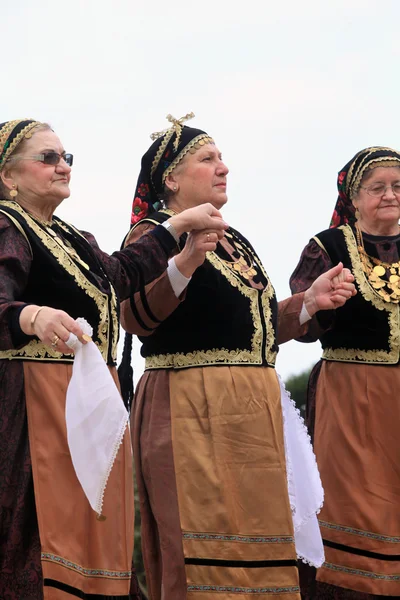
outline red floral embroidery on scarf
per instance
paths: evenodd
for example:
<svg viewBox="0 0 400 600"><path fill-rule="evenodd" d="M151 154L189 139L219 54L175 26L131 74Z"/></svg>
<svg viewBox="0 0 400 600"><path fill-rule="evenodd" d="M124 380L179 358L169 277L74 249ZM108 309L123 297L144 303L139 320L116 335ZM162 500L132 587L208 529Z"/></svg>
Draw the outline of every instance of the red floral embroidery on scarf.
<svg viewBox="0 0 400 600"><path fill-rule="evenodd" d="M149 192L149 187L147 184L141 183L138 188L137 193L142 197L146 196Z"/></svg>
<svg viewBox="0 0 400 600"><path fill-rule="evenodd" d="M134 200L132 208L131 223L132 225L135 224L146 216L148 212L148 204L140 199L141 198L137 197Z"/></svg>
<svg viewBox="0 0 400 600"><path fill-rule="evenodd" d="M342 185L343 182L347 173L345 172L347 171L343 171L339 173L338 178L338 184L341 185Z"/></svg>
<svg viewBox="0 0 400 600"><path fill-rule="evenodd" d="M334 213L333 213L330 225L331 228L336 227L340 225L340 218L336 210L334 210Z"/></svg>

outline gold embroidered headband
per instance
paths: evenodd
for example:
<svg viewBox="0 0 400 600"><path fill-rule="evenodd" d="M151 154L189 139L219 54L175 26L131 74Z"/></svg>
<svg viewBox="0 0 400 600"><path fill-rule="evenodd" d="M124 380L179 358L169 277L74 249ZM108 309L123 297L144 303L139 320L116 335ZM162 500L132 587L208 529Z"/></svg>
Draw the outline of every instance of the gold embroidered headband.
<svg viewBox="0 0 400 600"><path fill-rule="evenodd" d="M23 119L21 120L15 120L6 122L0 125L0 170L3 168L8 159L22 140L25 139L29 139L34 134L33 129L43 124L35 120Z"/></svg>

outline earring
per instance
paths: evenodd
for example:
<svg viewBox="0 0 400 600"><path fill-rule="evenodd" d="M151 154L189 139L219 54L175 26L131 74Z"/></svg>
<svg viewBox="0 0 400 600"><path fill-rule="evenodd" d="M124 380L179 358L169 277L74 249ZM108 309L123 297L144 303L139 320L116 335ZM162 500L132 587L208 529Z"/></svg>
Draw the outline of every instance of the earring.
<svg viewBox="0 0 400 600"><path fill-rule="evenodd" d="M177 186L174 186L173 188L173 192L174 190L176 193L177 189Z"/></svg>
<svg viewBox="0 0 400 600"><path fill-rule="evenodd" d="M16 184L12 184L12 189L9 193L10 197L15 198L18 194L18 192Z"/></svg>
<svg viewBox="0 0 400 600"><path fill-rule="evenodd" d="M356 220L359 220L360 218L360 213L357 207L355 211L355 216Z"/></svg>

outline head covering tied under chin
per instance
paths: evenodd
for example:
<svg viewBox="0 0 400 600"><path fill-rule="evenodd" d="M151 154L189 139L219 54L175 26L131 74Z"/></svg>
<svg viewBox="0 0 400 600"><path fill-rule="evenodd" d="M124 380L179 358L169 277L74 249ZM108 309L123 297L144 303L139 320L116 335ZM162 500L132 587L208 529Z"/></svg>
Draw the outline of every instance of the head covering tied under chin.
<svg viewBox="0 0 400 600"><path fill-rule="evenodd" d="M43 123L30 119L23 119L21 120L14 120L5 122L0 124L0 170L3 168L8 159L22 140L24 139L28 139L34 134L33 129Z"/></svg>
<svg viewBox="0 0 400 600"><path fill-rule="evenodd" d="M389 167L400 167L400 153L390 148L375 146L377 147L369 147L357 153L341 170L338 174L337 185L339 194L331 220L330 227L332 228L349 223L355 222L355 209L352 203L352 198L359 188L363 177L366 171L380 166Z"/></svg>
<svg viewBox="0 0 400 600"><path fill-rule="evenodd" d="M161 208L160 196L163 194L166 177L174 170L188 152L194 153L203 145L207 143L214 143L211 137L204 131L183 125L185 121L194 117L192 112L177 120L170 115L166 116L171 125L169 129L152 134L151 138L155 140L142 158L140 172L133 201L131 219L132 226L148 215Z"/></svg>

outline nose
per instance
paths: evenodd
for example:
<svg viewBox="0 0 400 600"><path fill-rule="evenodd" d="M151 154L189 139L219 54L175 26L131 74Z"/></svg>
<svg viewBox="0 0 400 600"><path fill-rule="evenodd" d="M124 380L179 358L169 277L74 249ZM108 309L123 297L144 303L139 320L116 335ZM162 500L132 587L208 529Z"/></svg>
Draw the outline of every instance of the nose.
<svg viewBox="0 0 400 600"><path fill-rule="evenodd" d="M221 160L218 166L218 175L222 175L225 176L229 173L229 169L228 168L222 160Z"/></svg>
<svg viewBox="0 0 400 600"><path fill-rule="evenodd" d="M68 164L62 156L60 160L60 161L56 167L56 171L59 173L65 173L69 174L71 171L71 166L69 165Z"/></svg>

